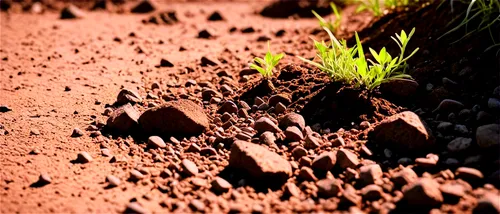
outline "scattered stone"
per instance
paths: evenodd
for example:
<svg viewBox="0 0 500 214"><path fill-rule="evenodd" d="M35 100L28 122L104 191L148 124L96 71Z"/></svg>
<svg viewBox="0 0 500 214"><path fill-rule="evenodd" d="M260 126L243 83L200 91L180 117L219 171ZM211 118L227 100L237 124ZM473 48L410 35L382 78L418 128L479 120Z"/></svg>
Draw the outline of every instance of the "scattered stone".
<svg viewBox="0 0 500 214"><path fill-rule="evenodd" d="M77 7L71 4L70 5L62 9L60 16L60 19L77 19L82 18L85 16L84 12Z"/></svg>
<svg viewBox="0 0 500 214"><path fill-rule="evenodd" d="M473 210L473 214L484 214L489 213L487 214L494 213L500 213L500 197L498 194L492 193L486 193L479 199L476 206Z"/></svg>
<svg viewBox="0 0 500 214"><path fill-rule="evenodd" d="M81 152L79 153L78 153L76 161L78 163L82 163L82 164L91 162L93 159L90 154L89 154L86 152Z"/></svg>
<svg viewBox="0 0 500 214"><path fill-rule="evenodd" d="M499 111L500 109L500 99L494 98L489 98L487 104L488 104L488 108L494 111Z"/></svg>
<svg viewBox="0 0 500 214"><path fill-rule="evenodd" d="M198 38L209 39L214 37L214 35L206 29L204 29L198 32Z"/></svg>
<svg viewBox="0 0 500 214"><path fill-rule="evenodd" d="M137 170L134 169L130 171L130 181L136 182L137 181L144 179L146 176L144 174Z"/></svg>
<svg viewBox="0 0 500 214"><path fill-rule="evenodd" d="M124 213L131 214L146 214L150 212L144 208L137 202L132 202L128 204Z"/></svg>
<svg viewBox="0 0 500 214"><path fill-rule="evenodd" d="M108 182L109 187L115 187L120 185L121 183L120 179L113 175L110 175L106 176L106 182Z"/></svg>
<svg viewBox="0 0 500 214"><path fill-rule="evenodd" d="M287 128L285 132L286 139L292 141L299 141L303 139L303 135L301 131L300 131L298 127L294 126L291 126Z"/></svg>
<svg viewBox="0 0 500 214"><path fill-rule="evenodd" d="M198 153L202 150L201 149L196 143L191 143L187 150L185 151L188 152Z"/></svg>
<svg viewBox="0 0 500 214"><path fill-rule="evenodd" d="M189 205L194 211L203 211L205 208L205 204L201 201L197 199L193 199L193 201L192 199Z"/></svg>
<svg viewBox="0 0 500 214"><path fill-rule="evenodd" d="M174 11L162 11L152 15L147 19L143 20L143 23L147 24L148 23L152 23L158 25L160 24L171 25L179 22L178 17L177 19L176 12ZM160 45L162 41L160 39Z"/></svg>
<svg viewBox="0 0 500 214"><path fill-rule="evenodd" d="M78 128L74 128L73 133L72 131L71 137L75 137L74 138L83 136L84 134L84 132Z"/></svg>
<svg viewBox="0 0 500 214"><path fill-rule="evenodd" d="M447 147L450 152L459 153L457 152L462 152L466 151L470 147L472 143L472 139L470 138L469 138L460 137L456 138L449 143L448 143Z"/></svg>
<svg viewBox="0 0 500 214"><path fill-rule="evenodd" d="M44 185L50 184L52 180L49 174L45 172L41 172L39 177L39 181L38 179L37 184Z"/></svg>
<svg viewBox="0 0 500 214"><path fill-rule="evenodd" d="M155 6L153 5L151 1L147 0L142 0L135 6L131 9L131 12L134 13L147 13L151 12L155 10Z"/></svg>
<svg viewBox="0 0 500 214"><path fill-rule="evenodd" d="M261 117L255 122L254 129L260 133L262 133L268 131L274 133L280 132L281 131L277 125L270 119L266 117Z"/></svg>
<svg viewBox="0 0 500 214"><path fill-rule="evenodd" d="M484 125L477 128L476 133L476 139L477 143L480 147L484 149L493 148L497 149L500 145L500 125L496 124L487 124L489 125Z"/></svg>
<svg viewBox="0 0 500 214"><path fill-rule="evenodd" d="M133 104L137 103L142 102L142 99L138 93L134 91L127 89L122 89L119 94L118 94L116 103L117 105L121 105L129 103Z"/></svg>
<svg viewBox="0 0 500 214"><path fill-rule="evenodd" d="M229 182L224 179L219 177L215 177L213 181L211 182L212 190L218 193L223 193L229 191L232 187L232 186Z"/></svg>
<svg viewBox="0 0 500 214"><path fill-rule="evenodd" d="M276 104L275 109L275 113L280 114L285 112L287 108L285 105L280 102Z"/></svg>
<svg viewBox="0 0 500 214"><path fill-rule="evenodd" d="M123 134L128 133L138 124L138 120L140 116L140 114L133 106L128 103L128 104L122 106L114 111L108 119L106 124L107 128L111 129L112 131L117 132Z"/></svg>
<svg viewBox="0 0 500 214"><path fill-rule="evenodd" d="M226 101L225 103L221 105L217 112L221 114L226 113L226 112L232 114L232 113L236 113L238 112L238 108L234 102L230 101Z"/></svg>
<svg viewBox="0 0 500 214"><path fill-rule="evenodd" d="M198 168L195 163L187 159L183 159L181 163L183 170L184 173L189 176L196 176L198 173Z"/></svg>
<svg viewBox="0 0 500 214"><path fill-rule="evenodd" d="M406 111L389 117L385 119L378 125L374 128L373 132L375 139L378 143L386 143L395 148L398 148L404 150L419 150L432 148L435 142L435 140L430 130L420 119L414 112Z"/></svg>
<svg viewBox="0 0 500 214"><path fill-rule="evenodd" d="M382 187L379 186L374 184L371 184L361 189L361 195L362 195L364 200L372 201L380 199L383 195L383 191Z"/></svg>
<svg viewBox="0 0 500 214"><path fill-rule="evenodd" d="M360 172L359 176L361 180L362 180L364 184L376 184L380 182L382 178L383 173L381 168L380 165L376 164L369 164L371 165L367 165L360 167Z"/></svg>
<svg viewBox="0 0 500 214"><path fill-rule="evenodd" d="M218 11L214 11L208 18L208 21L223 21L224 19L220 14Z"/></svg>
<svg viewBox="0 0 500 214"><path fill-rule="evenodd" d="M174 67L174 65L169 61L165 59L161 59L160 62L160 66L163 67Z"/></svg>
<svg viewBox="0 0 500 214"><path fill-rule="evenodd" d="M330 170L335 166L336 160L335 154L331 152L323 152L323 153L319 155L315 158L314 159L312 163L312 169L319 171L325 172Z"/></svg>
<svg viewBox="0 0 500 214"><path fill-rule="evenodd" d="M441 193L442 193L445 200L448 198L448 199L455 200L459 199L465 195L465 190L463 186L459 184L445 183L447 184L440 185L439 190L440 188Z"/></svg>
<svg viewBox="0 0 500 214"><path fill-rule="evenodd" d="M39 130L34 128L30 130L30 135L34 135L37 136L41 134Z"/></svg>
<svg viewBox="0 0 500 214"><path fill-rule="evenodd" d="M301 168L299 173L298 178L305 181L316 181L318 180L314 174L312 169L308 167L305 166Z"/></svg>
<svg viewBox="0 0 500 214"><path fill-rule="evenodd" d="M443 197L439 188L439 184L434 180L430 178L421 178L421 179L407 187L403 192L403 199L409 203L407 204L414 206L418 206L431 207L439 205L443 202Z"/></svg>
<svg viewBox="0 0 500 214"><path fill-rule="evenodd" d="M282 118L279 124L279 126L285 129L290 126L295 126L299 128L300 130L304 130L305 126L305 121L301 114L294 113L288 113Z"/></svg>
<svg viewBox="0 0 500 214"><path fill-rule="evenodd" d="M478 170L473 168L465 167L459 167L456 171L455 173L456 177L464 180L468 182L474 183L479 181L483 179L484 177L484 176L481 171Z"/></svg>
<svg viewBox="0 0 500 214"><path fill-rule="evenodd" d="M359 163L359 159L358 161L357 155L346 149L339 149L341 150L337 151L337 163L342 169L351 168L355 168Z"/></svg>
<svg viewBox="0 0 500 214"><path fill-rule="evenodd" d="M272 147L276 146L275 145L276 137L275 137L274 133L267 131L263 132L259 138L259 139L262 143Z"/></svg>
<svg viewBox="0 0 500 214"><path fill-rule="evenodd" d="M411 96L415 94L419 86L419 85L416 81L407 79L396 79L398 80L394 80L383 83L380 86L380 90L381 90L383 94L384 92L393 95L401 97L406 97Z"/></svg>
<svg viewBox="0 0 500 214"><path fill-rule="evenodd" d="M165 148L166 146L166 144L161 137L157 136L152 136L148 138L148 145L152 147L153 148Z"/></svg>
<svg viewBox="0 0 500 214"><path fill-rule="evenodd" d="M311 134L310 134L306 136L304 146L307 149L315 149L321 146L322 141L319 139L315 137Z"/></svg>
<svg viewBox="0 0 500 214"><path fill-rule="evenodd" d="M140 125L145 133L152 134L166 135L170 134L183 135L198 135L208 128L209 124L208 118L203 109L197 104L192 101L182 99L175 101L168 101L160 106L149 109L142 114L138 120Z"/></svg>
<svg viewBox="0 0 500 214"><path fill-rule="evenodd" d="M231 147L229 166L238 169L243 170L250 174L254 178L273 182L280 185L286 182L286 181L292 173L292 169L289 162L277 154L268 150L265 148L259 145L243 141L236 140Z"/></svg>
<svg viewBox="0 0 500 214"><path fill-rule="evenodd" d="M433 109L433 113L440 112L447 112L445 113L452 112L458 112L463 109L464 109L465 106L462 103L455 100L449 99L444 99L438 106L434 111Z"/></svg>
<svg viewBox="0 0 500 214"><path fill-rule="evenodd" d="M240 30L242 31L240 32L245 33L254 33L255 31L253 27L247 27Z"/></svg>
<svg viewBox="0 0 500 214"><path fill-rule="evenodd" d="M413 182L417 181L418 177L418 176L413 170L413 169L405 167L406 168L404 168L398 172L397 172L392 176L392 180L397 184L401 186L402 186L413 183Z"/></svg>
<svg viewBox="0 0 500 214"><path fill-rule="evenodd" d="M13 110L9 107L5 105L0 105L0 112L3 113L8 112Z"/></svg>
<svg viewBox="0 0 500 214"><path fill-rule="evenodd" d="M332 179L326 178L316 182L316 185L318 189L318 196L326 198L334 197L338 196L342 189L341 183L336 179Z"/></svg>
<svg viewBox="0 0 500 214"><path fill-rule="evenodd" d="M283 192L284 196L289 197L299 197L300 193L300 189L293 183L287 183L284 187L284 188Z"/></svg>
<svg viewBox="0 0 500 214"><path fill-rule="evenodd" d="M269 106L275 106L279 103L281 103L285 105L289 105L291 102L291 96L288 94L280 93L282 94L276 94L271 96L268 101Z"/></svg>
<svg viewBox="0 0 500 214"><path fill-rule="evenodd" d="M292 151L292 155L295 159L296 160L300 159L302 156L306 156L308 152L303 147L297 146L299 147L295 147Z"/></svg>

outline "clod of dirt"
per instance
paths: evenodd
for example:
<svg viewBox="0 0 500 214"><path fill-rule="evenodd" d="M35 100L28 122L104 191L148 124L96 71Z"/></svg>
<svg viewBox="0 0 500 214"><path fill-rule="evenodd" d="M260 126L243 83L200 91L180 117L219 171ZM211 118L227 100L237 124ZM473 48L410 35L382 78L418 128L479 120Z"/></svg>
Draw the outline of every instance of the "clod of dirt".
<svg viewBox="0 0 500 214"><path fill-rule="evenodd" d="M197 135L202 133L209 125L209 119L201 107L192 101L182 99L184 100L170 101L160 106L149 109L142 114L138 120L143 132L147 134L154 134L167 135L171 134L178 135Z"/></svg>
<svg viewBox="0 0 500 214"><path fill-rule="evenodd" d="M435 140L430 129L429 129L414 112L406 111L389 117L383 120L381 123L374 127L373 134L377 143L387 143L390 147L404 150L405 151L420 151L432 148L434 144Z"/></svg>
<svg viewBox="0 0 500 214"><path fill-rule="evenodd" d="M106 125L106 127L112 131L121 134L126 134L130 133L131 130L135 128L138 123L138 121L140 114L132 105L128 104L126 104L115 110L108 119Z"/></svg>
<svg viewBox="0 0 500 214"><path fill-rule="evenodd" d="M283 185L292 174L292 169L289 162L279 155L259 145L248 142L236 140L231 147L231 150L229 162L229 167L247 172L252 178L261 181L265 181L262 185Z"/></svg>
<svg viewBox="0 0 500 214"><path fill-rule="evenodd" d="M147 0L143 0L140 2L134 7L131 10L132 13L148 13L154 11L156 8L151 1Z"/></svg>
<svg viewBox="0 0 500 214"><path fill-rule="evenodd" d="M8 112L13 110L9 107L5 105L0 105L0 112L3 113Z"/></svg>
<svg viewBox="0 0 500 214"><path fill-rule="evenodd" d="M70 5L62 9L60 16L60 19L77 19L82 18L85 16L84 12L77 7L71 4Z"/></svg>
<svg viewBox="0 0 500 214"><path fill-rule="evenodd" d="M119 93L117 97L117 101L114 103L117 105L121 105L129 103L133 104L137 103L142 102L142 99L138 93L134 91L127 89L122 89Z"/></svg>
<svg viewBox="0 0 500 214"><path fill-rule="evenodd" d="M219 12L220 11L215 11L208 17L208 21L223 21L224 19Z"/></svg>
<svg viewBox="0 0 500 214"><path fill-rule="evenodd" d="M142 21L144 22L142 23L164 24L167 25L171 25L179 22L178 17L177 19L176 12L174 11L165 11L154 14L147 19Z"/></svg>

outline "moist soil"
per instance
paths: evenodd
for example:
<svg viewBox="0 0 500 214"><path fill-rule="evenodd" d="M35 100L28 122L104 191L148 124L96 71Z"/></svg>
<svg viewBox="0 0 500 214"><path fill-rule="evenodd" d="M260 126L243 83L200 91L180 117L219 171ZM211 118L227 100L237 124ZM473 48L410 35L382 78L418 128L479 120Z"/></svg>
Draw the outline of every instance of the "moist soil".
<svg viewBox="0 0 500 214"><path fill-rule="evenodd" d="M499 99L500 71L500 55L494 50L484 51L491 43L490 34L484 31L454 43L464 32L460 31L438 40L448 30L458 14L452 12L449 5L429 4L391 12L379 19L367 12L355 13L355 5L343 6L341 27L335 34L354 45L353 34L358 31L365 49L387 47L390 53L398 53L397 46L389 37L403 29L407 32L416 26L416 33L410 42L409 51L419 46L420 50L409 62L409 73L419 85L409 96L399 96L379 90L369 91L345 83L333 82L326 74L294 57L299 56L312 58L315 54L310 36L317 40L328 39L309 12L312 8L325 15L329 12L328 6L313 1L303 5L294 0L290 3L235 1L188 2L164 1L154 4L154 11L131 12L138 1L101 1L42 1L40 12L28 1L1 1L0 26L0 106L0 140L1 150L0 213L59 213L90 212L94 213L205 212L217 213L238 212L390 212L482 212L498 208L499 167L500 163L498 149L486 150L476 145L475 130L480 126L499 123L499 109L488 102L492 98ZM172 100L188 99L202 107L210 122L208 129L196 136L161 136L167 145L164 149L152 146L138 127L117 136L107 130L106 123L110 113L117 108L117 95L124 88L137 92L141 100L132 106L141 113ZM437 143L424 154L391 150L373 140L370 131L387 117L407 110L416 112L435 134ZM254 179L245 170L228 168L231 146L241 131L252 135L246 140L260 145L291 162L293 172L285 186ZM394 183L393 174L404 166L413 169L419 178L429 178L441 185L457 182L466 191L458 197L445 194L444 202L421 205L418 211L402 197L406 189ZM336 166L327 172L313 171L318 179L337 179L345 191L333 197L322 198L315 181L306 181L298 174L323 152L336 152L340 149L350 150L361 162L349 170ZM304 149L306 155L297 159L291 150L304 146L307 140L291 141L280 131L272 135L274 144L251 128L257 119L265 115L277 124L288 113L296 112L304 118L307 132L324 142L319 147ZM360 166L378 163L383 170L381 197L376 200L361 199L363 184L359 180ZM265 79L247 66L255 56L264 56L268 39L273 53L286 53L272 77ZM455 154L447 151L447 144L456 137L473 138L473 143L466 152ZM241 111L243 100L250 107L245 118L238 113L221 114L219 108L227 101L234 102ZM464 106L461 112L444 112L434 111L443 99L457 100ZM71 2L84 12L84 17L73 19L60 19L60 13ZM285 96L283 112L276 112L277 106L262 107L254 105L259 97L266 104L274 96ZM481 176L464 177L455 172L460 166L478 169ZM466 132L448 133L439 129L444 122L465 127ZM232 186L228 190L214 189L214 177L224 178ZM416 158L439 156L436 164L429 166L416 163ZM479 200L491 194L496 208L477 206ZM209 87L219 94L206 100L201 94ZM500 37L500 27L496 24L492 30L494 36ZM94 159L85 164L86 157L79 152L87 152ZM290 184L295 185L297 193L290 193ZM197 169L193 169L184 160L192 161ZM450 159L457 160L456 165L445 162ZM345 143L337 145L339 136ZM119 179L118 185L109 175Z"/></svg>

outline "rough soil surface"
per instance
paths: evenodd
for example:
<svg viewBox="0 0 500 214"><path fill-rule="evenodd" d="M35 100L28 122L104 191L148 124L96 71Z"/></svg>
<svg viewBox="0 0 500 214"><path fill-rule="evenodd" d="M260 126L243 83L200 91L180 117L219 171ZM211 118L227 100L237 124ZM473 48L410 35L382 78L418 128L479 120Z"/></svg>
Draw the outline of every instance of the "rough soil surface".
<svg viewBox="0 0 500 214"><path fill-rule="evenodd" d="M327 75L299 60L294 56L313 57L315 53L310 36L319 40L327 38L315 19L307 17L311 8L327 14L324 5L292 3L277 14L273 2L234 2L74 1L39 1L2 1L0 17L0 177L0 213L69 213L84 212L99 213L208 212L212 213L247 212L261 213L334 212L340 211L373 213L452 212L498 213L500 209L499 187L500 183L500 119L500 57L493 51L485 52L490 36L485 32L452 45L458 34L436 41L447 29L446 24L454 15L447 6L438 8L436 4L391 13L381 18L374 18L368 13L355 14L353 5L344 7L341 27L335 34L351 43L354 30L359 32L365 44L377 49L386 45L391 52L396 48L389 36L416 26L417 32L410 49L417 46L421 49L410 61L410 73L416 80L392 82L370 92L345 83L332 82ZM268 40L274 53L283 51L286 55L271 78L265 80L254 70L248 69L248 63L256 56L264 56Z"/></svg>

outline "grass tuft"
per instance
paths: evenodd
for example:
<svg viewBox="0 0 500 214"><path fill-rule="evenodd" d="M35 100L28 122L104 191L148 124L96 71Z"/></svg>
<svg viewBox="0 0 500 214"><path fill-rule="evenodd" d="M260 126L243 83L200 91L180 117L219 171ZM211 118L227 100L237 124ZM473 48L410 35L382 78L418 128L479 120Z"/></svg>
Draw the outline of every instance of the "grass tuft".
<svg viewBox="0 0 500 214"><path fill-rule="evenodd" d="M318 62L299 57L302 60L318 68L329 75L335 81L339 81L352 84L356 87L365 87L369 90L373 90L381 84L388 81L400 79L411 79L410 75L406 74L407 66L406 61L416 53L420 49L416 48L409 55L405 56L406 46L415 32L415 28L408 34L402 30L400 34L396 34L396 37L391 37L397 44L400 48L400 55L394 58L388 53L385 47L378 52L370 48L369 51L373 56L375 61L365 58L363 48L357 33L355 35L357 44L351 48L348 47L345 40L338 41L328 28L324 27L324 29L329 35L331 41L329 45L323 41L319 42L313 39L315 48L317 52Z"/></svg>
<svg viewBox="0 0 500 214"><path fill-rule="evenodd" d="M256 57L254 58L254 62L257 64L251 63L249 64L250 68L256 69L264 78L271 78L273 73L273 70L275 67L284 56L284 53L277 54L275 55L271 53L270 47L270 43L268 40L268 51L265 56L264 58Z"/></svg>
<svg viewBox="0 0 500 214"><path fill-rule="evenodd" d="M341 15L336 5L332 2L330 3L330 7L331 7L335 17L335 20L333 21L328 21L323 18L317 13L313 10L312 11L313 14L319 21L320 26L328 28L331 32L335 32L340 26L341 22Z"/></svg>

